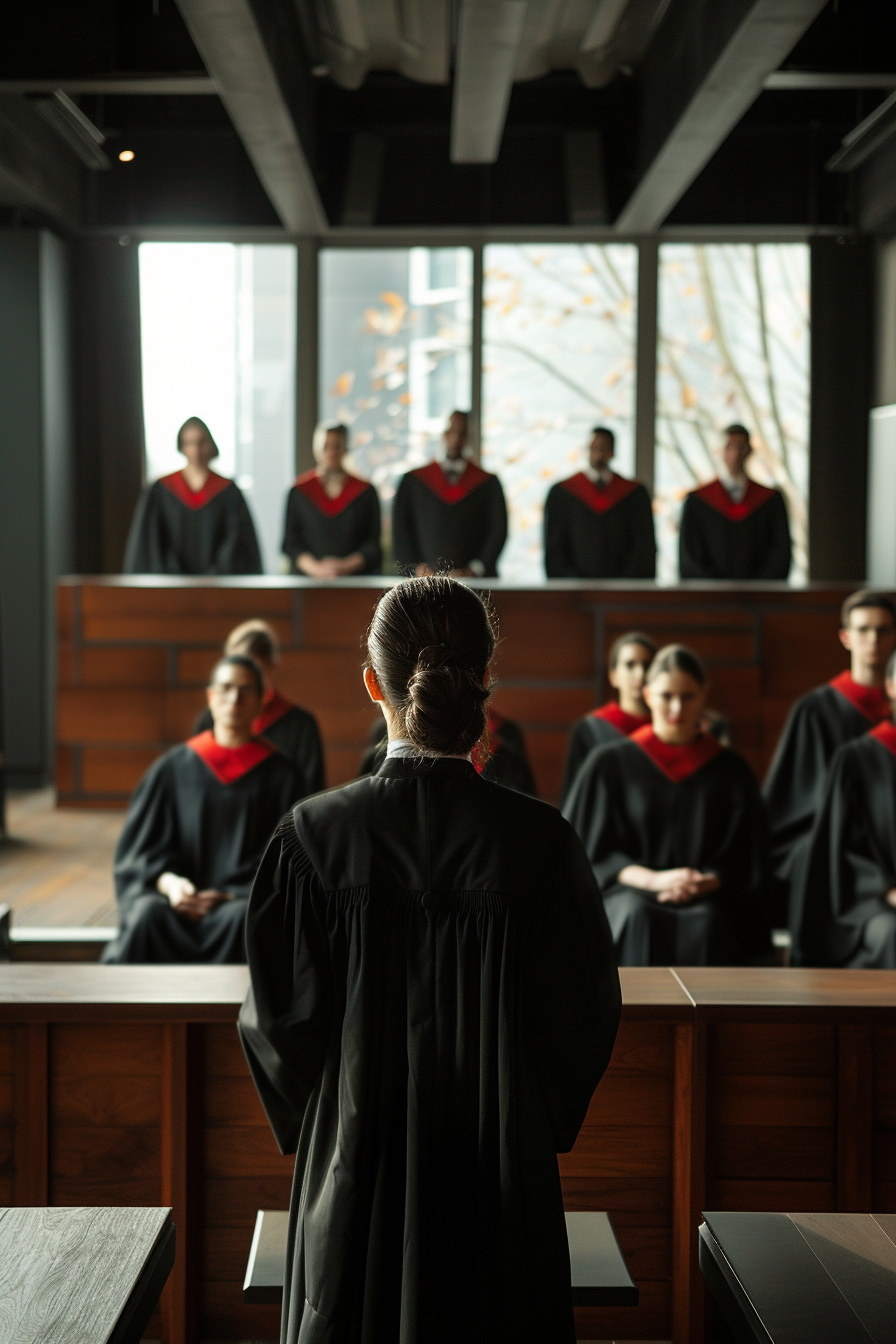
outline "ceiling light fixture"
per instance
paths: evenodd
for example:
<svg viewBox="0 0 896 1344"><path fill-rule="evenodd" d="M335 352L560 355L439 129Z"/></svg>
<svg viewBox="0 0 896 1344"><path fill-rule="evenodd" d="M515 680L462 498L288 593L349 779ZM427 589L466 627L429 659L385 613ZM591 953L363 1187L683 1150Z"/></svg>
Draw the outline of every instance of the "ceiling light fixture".
<svg viewBox="0 0 896 1344"><path fill-rule="evenodd" d="M132 162L135 158L134 150L126 149L120 152L118 156L119 160L124 163Z"/></svg>

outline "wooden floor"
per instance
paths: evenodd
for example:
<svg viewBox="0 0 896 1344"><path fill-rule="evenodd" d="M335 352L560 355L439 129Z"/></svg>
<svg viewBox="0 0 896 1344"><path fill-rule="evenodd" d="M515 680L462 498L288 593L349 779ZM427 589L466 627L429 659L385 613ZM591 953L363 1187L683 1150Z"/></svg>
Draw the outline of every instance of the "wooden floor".
<svg viewBox="0 0 896 1344"><path fill-rule="evenodd" d="M0 902L12 907L14 926L51 927L115 926L117 922L112 876L112 856L125 817L122 811L91 810L77 811L56 809L54 790L47 789L36 792L11 793L7 799L8 840L0 845Z"/></svg>

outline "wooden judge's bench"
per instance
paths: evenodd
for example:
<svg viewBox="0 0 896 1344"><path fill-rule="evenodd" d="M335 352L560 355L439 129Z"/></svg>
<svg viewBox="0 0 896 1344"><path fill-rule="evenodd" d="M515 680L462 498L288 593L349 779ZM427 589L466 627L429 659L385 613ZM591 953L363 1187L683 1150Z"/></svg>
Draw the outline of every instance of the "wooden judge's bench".
<svg viewBox="0 0 896 1344"><path fill-rule="evenodd" d="M162 751L190 735L211 666L229 630L250 617L263 617L275 627L284 647L278 680L283 692L318 715L326 747L328 784L339 784L354 777L375 715L360 682L363 637L377 595L390 580L375 578L325 584L294 578L198 579L79 576L61 579L58 590L57 790L62 806L122 806L149 763ZM840 603L856 585L715 584L689 583L666 589L650 583L552 581L529 589L496 581L475 585L490 591L501 623L494 708L522 725L541 797L554 801L559 793L570 725L606 697L605 660L614 638L630 629L644 629L660 643L679 641L694 647L708 662L712 680L710 704L733 722L735 745L762 777L793 699L842 670L846 660L837 638Z"/></svg>

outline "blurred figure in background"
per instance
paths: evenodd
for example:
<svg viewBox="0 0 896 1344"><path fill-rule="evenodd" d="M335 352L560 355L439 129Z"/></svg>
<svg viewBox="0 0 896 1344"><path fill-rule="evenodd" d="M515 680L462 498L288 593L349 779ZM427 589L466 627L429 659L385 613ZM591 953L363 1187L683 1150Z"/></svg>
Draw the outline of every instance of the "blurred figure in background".
<svg viewBox="0 0 896 1344"><path fill-rule="evenodd" d="M327 579L379 572L381 568L381 525L379 497L370 483L350 473L344 463L349 450L348 428L340 423L317 427L313 444L317 468L300 475L288 494L282 551L290 560L290 571L315 578Z"/></svg>

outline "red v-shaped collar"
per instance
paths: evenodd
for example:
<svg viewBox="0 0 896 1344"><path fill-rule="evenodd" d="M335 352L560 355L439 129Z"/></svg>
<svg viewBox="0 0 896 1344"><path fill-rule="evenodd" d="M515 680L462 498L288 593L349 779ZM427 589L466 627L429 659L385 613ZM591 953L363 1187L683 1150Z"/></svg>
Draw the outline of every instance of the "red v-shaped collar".
<svg viewBox="0 0 896 1344"><path fill-rule="evenodd" d="M731 521L736 522L742 521L772 497L777 491L760 485L749 479L744 496L740 503L735 503L718 478L705 486L693 492L701 500Z"/></svg>
<svg viewBox="0 0 896 1344"><path fill-rule="evenodd" d="M896 757L896 725L890 720L881 723L869 732L868 736L872 737Z"/></svg>
<svg viewBox="0 0 896 1344"><path fill-rule="evenodd" d="M315 506L323 514L328 517L334 517L343 511L371 486L368 482L346 473L343 488L339 495L332 499L328 494L315 470L300 475L294 484Z"/></svg>
<svg viewBox="0 0 896 1344"><path fill-rule="evenodd" d="M237 748L228 748L218 744L211 729L187 741L186 745L198 755L222 784L229 785L250 771L267 758L275 753L275 748L264 742L255 739Z"/></svg>
<svg viewBox="0 0 896 1344"><path fill-rule="evenodd" d="M183 504L192 510L199 510L233 483L228 479L220 476L214 472L210 472L205 484L200 491L195 492L190 489L181 470L159 479L160 483Z"/></svg>
<svg viewBox="0 0 896 1344"><path fill-rule="evenodd" d="M675 745L662 742L649 724L632 734L630 740L638 745L664 774L675 783L682 782L718 755L724 749L718 740L706 734L699 734L692 743L685 745Z"/></svg>
<svg viewBox="0 0 896 1344"><path fill-rule="evenodd" d="M651 723L650 716L635 716L623 711L618 703L612 701L592 711L592 717L599 718L609 723L621 733L626 736L630 736L638 730Z"/></svg>
<svg viewBox="0 0 896 1344"><path fill-rule="evenodd" d="M605 486L594 483L583 471L559 483L594 512L600 514L607 512L624 499L636 488L638 483L621 477L612 472L610 483Z"/></svg>
<svg viewBox="0 0 896 1344"><path fill-rule="evenodd" d="M410 474L419 480L431 490L446 504L456 504L492 477L475 463L468 459L466 467L457 484L450 483L439 462L434 461L422 468L415 470Z"/></svg>
<svg viewBox="0 0 896 1344"><path fill-rule="evenodd" d="M890 703L882 687L872 687L861 685L853 680L849 671L845 671L830 681L830 685L848 700L850 704L872 722L876 724L889 719L891 714Z"/></svg>
<svg viewBox="0 0 896 1344"><path fill-rule="evenodd" d="M260 736L273 724L281 718L294 707L293 703L276 691L272 689L265 694L261 712L252 725L252 731L255 736Z"/></svg>

